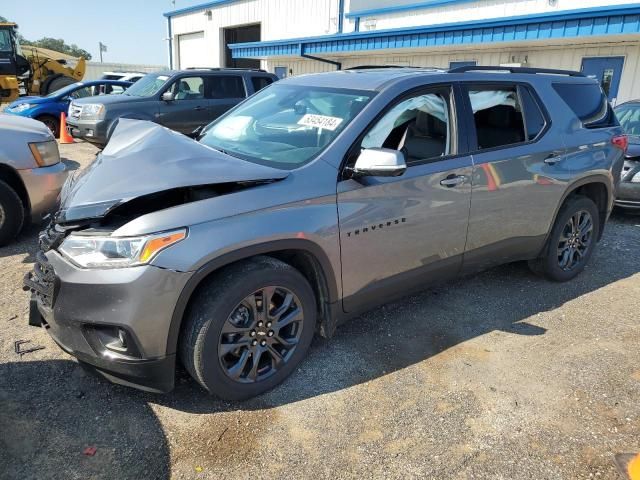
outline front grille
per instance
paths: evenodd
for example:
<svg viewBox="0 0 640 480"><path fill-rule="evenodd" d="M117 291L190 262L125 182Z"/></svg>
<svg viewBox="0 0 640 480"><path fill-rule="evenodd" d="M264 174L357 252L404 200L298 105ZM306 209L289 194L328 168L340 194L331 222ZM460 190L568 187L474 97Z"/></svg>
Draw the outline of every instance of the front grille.
<svg viewBox="0 0 640 480"><path fill-rule="evenodd" d="M50 308L53 306L54 293L55 289L55 273L53 267L48 261L44 253L54 248L58 247L64 238L66 232L58 230L55 226L50 225L39 234L39 242L40 250L36 254L36 260L33 270L27 273L23 280L23 290L32 292L42 304Z"/></svg>

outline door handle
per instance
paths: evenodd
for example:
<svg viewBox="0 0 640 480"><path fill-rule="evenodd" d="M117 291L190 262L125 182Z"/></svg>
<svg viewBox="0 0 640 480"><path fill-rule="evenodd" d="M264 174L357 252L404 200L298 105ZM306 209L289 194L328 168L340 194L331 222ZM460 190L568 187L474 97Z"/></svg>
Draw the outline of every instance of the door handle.
<svg viewBox="0 0 640 480"><path fill-rule="evenodd" d="M466 180L466 176L462 175L455 175L453 174L448 176L440 181L440 184L449 188L459 185L465 182Z"/></svg>
<svg viewBox="0 0 640 480"><path fill-rule="evenodd" d="M200 111L205 109L205 107L201 106L198 106L194 107L194 110L196 111Z"/></svg>
<svg viewBox="0 0 640 480"><path fill-rule="evenodd" d="M548 164L549 165L553 165L557 163L562 160L562 152L552 152L544 159L544 163Z"/></svg>

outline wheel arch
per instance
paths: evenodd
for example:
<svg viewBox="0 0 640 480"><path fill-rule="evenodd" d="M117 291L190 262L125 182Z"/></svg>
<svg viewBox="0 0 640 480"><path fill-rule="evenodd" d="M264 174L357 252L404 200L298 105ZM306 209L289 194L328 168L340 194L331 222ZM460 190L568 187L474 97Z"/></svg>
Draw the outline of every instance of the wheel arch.
<svg viewBox="0 0 640 480"><path fill-rule="evenodd" d="M286 239L257 244L242 248L216 258L205 264L194 273L182 290L173 312L169 329L166 351L168 355L173 354L177 351L177 346L184 315L192 297L204 280L229 265L261 255L274 257L290 265L300 271L310 283L315 293L319 318L320 335L330 337L335 329L335 317L332 313L339 298L337 279L333 268L329 259L320 246L309 240L303 239Z"/></svg>
<svg viewBox="0 0 640 480"><path fill-rule="evenodd" d="M610 178L604 175L593 175L579 179L571 185L565 192L557 206L545 241L545 245L550 235L560 210L570 196L581 195L588 197L596 204L599 214L599 227L598 241L602 237L608 214L612 204L613 188Z"/></svg>
<svg viewBox="0 0 640 480"><path fill-rule="evenodd" d="M29 214L31 207L29 196L22 180L16 170L5 164L0 164L0 179L6 183L16 192L23 204L26 214Z"/></svg>

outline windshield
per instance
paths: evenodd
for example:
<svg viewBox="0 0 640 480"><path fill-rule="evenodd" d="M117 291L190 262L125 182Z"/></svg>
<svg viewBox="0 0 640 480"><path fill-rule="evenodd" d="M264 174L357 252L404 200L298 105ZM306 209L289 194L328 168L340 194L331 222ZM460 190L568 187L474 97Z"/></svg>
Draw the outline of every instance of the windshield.
<svg viewBox="0 0 640 480"><path fill-rule="evenodd" d="M163 86L167 83L169 76L165 75L159 75L149 74L142 78L126 90L123 94L127 95L141 97L149 97L154 95L160 91Z"/></svg>
<svg viewBox="0 0 640 480"><path fill-rule="evenodd" d="M11 40L11 35L9 30L7 29L2 29L4 30L0 30L0 52L10 52L12 51Z"/></svg>
<svg viewBox="0 0 640 480"><path fill-rule="evenodd" d="M231 155L262 165L289 170L297 168L307 163L329 145L371 99L373 93L353 90L274 84L259 92L238 107L208 126L201 137L199 142Z"/></svg>
<svg viewBox="0 0 640 480"><path fill-rule="evenodd" d="M627 135L640 136L640 104L631 104L627 105L624 105L614 109L615 112L620 124Z"/></svg>

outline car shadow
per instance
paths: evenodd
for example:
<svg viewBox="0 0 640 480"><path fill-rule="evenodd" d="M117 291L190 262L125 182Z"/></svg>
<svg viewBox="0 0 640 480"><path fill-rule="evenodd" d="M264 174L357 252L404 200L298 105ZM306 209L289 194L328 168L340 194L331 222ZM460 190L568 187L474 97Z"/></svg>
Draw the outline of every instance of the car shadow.
<svg viewBox="0 0 640 480"><path fill-rule="evenodd" d="M198 413L213 413L230 409L254 410L274 407L341 390L381 377L426 360L474 338L497 331L512 335L545 335L545 327L534 324L537 314L554 310L564 304L619 280L630 277L640 271L640 262L620 253L637 244L640 231L629 234L628 225L640 227L640 219L615 214L604 238L586 270L572 281L560 284L547 281L532 274L524 262L505 265L474 276L460 279L376 308L344 324L330 340L315 338L306 361L290 378L270 392L245 402L231 403L220 401L209 395L184 372L178 372L175 392L168 395L156 396L152 401L175 409ZM460 362L466 361L461 355Z"/></svg>
<svg viewBox="0 0 640 480"><path fill-rule="evenodd" d="M76 362L70 360L20 361L0 365L0 472L0 478L78 478L133 479L146 478L161 479L170 477L170 456L168 444L157 417L144 399L127 389L107 388L96 379L86 374ZM97 450L92 456L85 453L85 449L93 447Z"/></svg>

